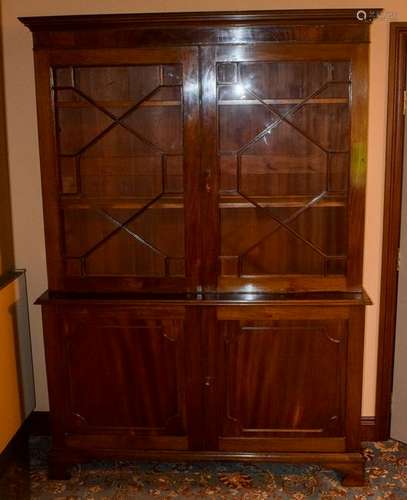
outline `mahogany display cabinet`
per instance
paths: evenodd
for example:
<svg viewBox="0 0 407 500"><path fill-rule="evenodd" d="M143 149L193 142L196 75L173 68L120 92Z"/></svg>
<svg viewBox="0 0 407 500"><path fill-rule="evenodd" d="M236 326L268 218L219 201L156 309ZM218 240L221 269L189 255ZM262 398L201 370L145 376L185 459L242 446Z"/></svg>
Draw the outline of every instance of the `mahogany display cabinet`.
<svg viewBox="0 0 407 500"><path fill-rule="evenodd" d="M369 300L362 286L367 124L369 26L379 9L351 10L278 11L34 17L20 19L33 33L39 134L49 290L37 302L42 305L53 443L50 455L50 476L66 478L70 465L99 457L175 460L245 460L318 463L342 472L344 485L363 485L364 466L360 443L364 310Z"/></svg>

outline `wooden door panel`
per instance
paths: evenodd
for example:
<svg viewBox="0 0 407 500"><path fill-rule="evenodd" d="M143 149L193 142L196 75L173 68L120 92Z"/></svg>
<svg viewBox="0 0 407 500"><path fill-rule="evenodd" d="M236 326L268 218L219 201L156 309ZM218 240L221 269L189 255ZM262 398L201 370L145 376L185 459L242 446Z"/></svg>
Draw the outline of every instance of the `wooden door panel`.
<svg viewBox="0 0 407 500"><path fill-rule="evenodd" d="M109 312L95 307L81 312L65 312L63 316L65 343L65 358L68 385L67 426L72 434L105 434L104 443L108 435L118 429L133 436L129 441L134 447L141 446L141 438L147 439L142 446L158 447L165 438L166 446L187 449L187 434L185 388L185 367L184 354L185 324L182 318L161 317L152 310L141 314L112 307Z"/></svg>
<svg viewBox="0 0 407 500"><path fill-rule="evenodd" d="M344 448L345 422L346 365L348 334L348 325L346 319L307 319L305 313L303 319L288 319L291 313L287 312L285 319L261 319L245 318L225 320L224 316L219 322L218 394L222 409L219 427L219 448L227 450L249 449L268 450L283 449L285 445L297 447L297 451L329 447L338 450Z"/></svg>

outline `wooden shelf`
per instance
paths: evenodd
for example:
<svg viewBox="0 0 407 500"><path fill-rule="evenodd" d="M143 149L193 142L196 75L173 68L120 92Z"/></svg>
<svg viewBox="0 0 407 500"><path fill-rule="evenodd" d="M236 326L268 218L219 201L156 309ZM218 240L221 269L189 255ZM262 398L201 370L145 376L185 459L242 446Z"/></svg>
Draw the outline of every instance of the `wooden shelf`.
<svg viewBox="0 0 407 500"><path fill-rule="evenodd" d="M318 99L309 99L304 102L304 99L263 99L262 102L258 100L254 99L250 99L218 100L218 106L235 105L262 105L263 103L268 104L276 104L280 105L291 104L299 104L304 103L304 105L315 104L348 104L349 101L348 98L322 98Z"/></svg>
<svg viewBox="0 0 407 500"><path fill-rule="evenodd" d="M74 195L62 195L60 202L60 206L65 209L86 209L95 208L103 210L104 209L109 209L136 210L142 208L151 201L151 198L127 198L101 198L81 197ZM184 209L183 196L171 195L165 195L148 208L148 210L161 209Z"/></svg>
<svg viewBox="0 0 407 500"><path fill-rule="evenodd" d="M137 210L145 206L152 199L116 198L99 198L81 197L74 195L62 195L60 202L60 206L65 209L88 209L92 208L107 209ZM278 197L261 197L253 198L258 204L265 208L271 207L292 208L303 207L312 200L312 196L282 196ZM161 209L180 209L184 208L183 195L165 195L148 208L148 210ZM237 195L220 195L219 209L233 209L252 208L255 206L245 199ZM317 203L314 207L319 208L346 206L347 202L347 195L336 195L327 197Z"/></svg>
<svg viewBox="0 0 407 500"><path fill-rule="evenodd" d="M121 293L63 292L55 292L47 290L36 300L35 304L46 304L53 303L66 304L79 302L84 303L102 304L116 301L120 304L149 303L165 305L173 302L187 305L193 302L200 306L230 304L246 304L255 301L257 305L263 305L270 306L283 304L296 305L334 305L347 306L367 305L372 303L365 290L356 291L290 292L281 293L275 292L264 293L260 292L252 293L245 292L207 293L153 293L133 292Z"/></svg>
<svg viewBox="0 0 407 500"><path fill-rule="evenodd" d="M218 106L251 105L274 104L278 105L297 104L303 103L304 99L265 99L261 102L255 99L235 99L231 100L218 100ZM172 107L181 106L183 102L176 100L151 100L140 103L139 107ZM120 108L129 109L136 104L134 101L95 101L96 105L107 109L110 108ZM348 98L322 98L318 99L308 99L303 105L318 104L322 105L331 104L348 104ZM85 101L55 101L58 108L90 108L95 107L92 103Z"/></svg>
<svg viewBox="0 0 407 500"><path fill-rule="evenodd" d="M251 199L260 205L265 208L272 207L291 208L302 207L308 203L313 199L313 196L297 196L291 195L289 196L275 196L251 197ZM233 208L250 208L255 206L247 200L237 195L233 195L221 194L219 206L226 209ZM315 208L322 208L340 206L345 206L347 202L347 195L336 195L324 198L314 205Z"/></svg>
<svg viewBox="0 0 407 500"><path fill-rule="evenodd" d="M137 104L135 101L121 101L95 101L96 105L106 109L113 108L118 108L129 109ZM182 102L177 100L151 100L140 103L138 107L170 107L181 106ZM89 102L80 100L81 101L56 101L56 106L60 108L92 108L96 106Z"/></svg>

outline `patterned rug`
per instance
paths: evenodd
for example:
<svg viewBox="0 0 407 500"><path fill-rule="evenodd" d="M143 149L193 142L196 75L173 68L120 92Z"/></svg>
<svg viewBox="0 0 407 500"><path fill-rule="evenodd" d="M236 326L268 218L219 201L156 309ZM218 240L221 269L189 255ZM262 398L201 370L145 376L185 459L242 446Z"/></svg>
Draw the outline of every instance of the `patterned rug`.
<svg viewBox="0 0 407 500"><path fill-rule="evenodd" d="M407 499L407 446L394 441L365 444L367 486L360 488L345 488L341 486L338 474L315 465L291 465L260 463L251 464L218 462L181 463L175 464L151 462L147 463L128 461L99 461L75 467L71 479L67 481L51 481L47 479L46 457L50 439L39 437L31 438L30 449L30 493L25 498L46 500L50 499L65 500L89 500L112 499L116 500L160 498L172 499L196 498L263 500L268 499L318 499L327 500L341 498L360 500L367 499ZM17 487L6 496L0 496L1 500L20 499Z"/></svg>

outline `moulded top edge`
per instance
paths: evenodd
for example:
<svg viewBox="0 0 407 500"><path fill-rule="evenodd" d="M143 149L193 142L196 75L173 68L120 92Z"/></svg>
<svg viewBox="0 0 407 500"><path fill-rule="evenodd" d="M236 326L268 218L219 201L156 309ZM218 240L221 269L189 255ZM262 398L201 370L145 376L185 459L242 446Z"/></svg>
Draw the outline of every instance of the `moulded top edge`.
<svg viewBox="0 0 407 500"><path fill-rule="evenodd" d="M371 23L381 12L382 8L366 8L362 9L300 9L257 11L236 11L184 12L124 14L71 15L55 16L18 17L18 19L32 31L91 29L148 26L155 25L170 25L210 23L215 24L225 24L262 23L271 22L275 23L324 22L339 22L344 21L357 24L362 23Z"/></svg>

